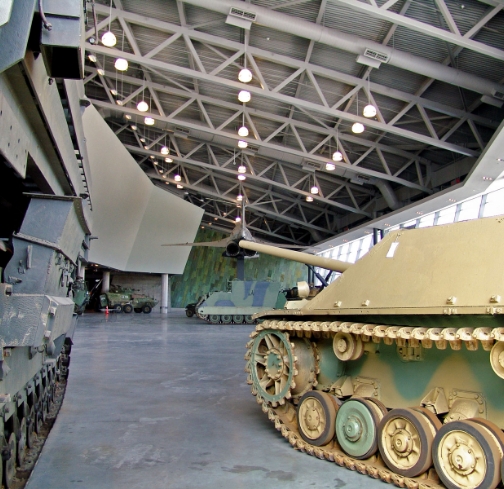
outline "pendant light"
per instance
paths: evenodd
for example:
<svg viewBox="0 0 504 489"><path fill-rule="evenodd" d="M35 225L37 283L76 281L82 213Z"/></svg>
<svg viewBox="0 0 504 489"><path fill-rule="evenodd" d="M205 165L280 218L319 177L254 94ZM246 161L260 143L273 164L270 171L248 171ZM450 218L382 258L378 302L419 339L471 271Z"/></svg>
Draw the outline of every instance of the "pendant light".
<svg viewBox="0 0 504 489"><path fill-rule="evenodd" d="M246 141L240 140L238 142L238 147L242 149L243 149L247 148L248 144Z"/></svg>
<svg viewBox="0 0 504 489"><path fill-rule="evenodd" d="M251 100L251 96L250 92L245 90L241 90L238 95L238 100L243 103L246 103L250 101Z"/></svg>
<svg viewBox="0 0 504 489"><path fill-rule="evenodd" d="M112 0L110 2L109 23L108 31L104 33L101 39L101 40L103 44L104 45L108 47L114 47L117 41L116 37L111 30L112 4Z"/></svg>
<svg viewBox="0 0 504 489"><path fill-rule="evenodd" d="M371 102L370 81L370 75L371 69L368 74L368 105L365 106L363 110L363 116L369 118L375 117L377 113L377 109L376 108Z"/></svg>
<svg viewBox="0 0 504 489"><path fill-rule="evenodd" d="M249 135L249 131L247 127L245 125L245 113L243 110L242 121L242 125L238 130L238 135L241 137L246 137Z"/></svg>
<svg viewBox="0 0 504 489"><path fill-rule="evenodd" d="M343 156L340 150L339 149L339 140L338 133L339 135L338 128L337 129L337 133L336 137L337 147L336 151L333 153L332 157L333 161L339 162L343 160Z"/></svg>
<svg viewBox="0 0 504 489"><path fill-rule="evenodd" d="M352 126L352 132L356 134L359 134L365 131L365 127L362 123L358 122L355 122ZM358 91L357 93L357 116L358 114Z"/></svg>
<svg viewBox="0 0 504 489"><path fill-rule="evenodd" d="M122 58L117 58L114 65L117 70L120 71L126 71L128 68L128 62L126 59Z"/></svg>

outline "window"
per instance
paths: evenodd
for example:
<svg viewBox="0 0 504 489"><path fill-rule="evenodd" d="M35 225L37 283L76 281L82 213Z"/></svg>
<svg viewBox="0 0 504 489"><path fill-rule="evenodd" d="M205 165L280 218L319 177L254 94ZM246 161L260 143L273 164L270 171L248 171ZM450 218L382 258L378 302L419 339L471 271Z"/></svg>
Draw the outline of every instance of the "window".
<svg viewBox="0 0 504 489"><path fill-rule="evenodd" d="M504 214L504 188L490 193L486 197L486 201L483 210L483 217L489 217L497 215Z"/></svg>
<svg viewBox="0 0 504 489"><path fill-rule="evenodd" d="M432 213L422 217L419 221L418 227L421 228L426 227L430 227L434 225L434 223L435 213Z"/></svg>
<svg viewBox="0 0 504 489"><path fill-rule="evenodd" d="M439 225L453 223L455 218L456 206L451 206L449 207L444 209L440 211L439 210L438 218L436 224L437 225Z"/></svg>
<svg viewBox="0 0 504 489"><path fill-rule="evenodd" d="M481 202L481 196L480 196L464 202L460 204L460 208L459 215L457 221L463 221L469 220L478 219Z"/></svg>

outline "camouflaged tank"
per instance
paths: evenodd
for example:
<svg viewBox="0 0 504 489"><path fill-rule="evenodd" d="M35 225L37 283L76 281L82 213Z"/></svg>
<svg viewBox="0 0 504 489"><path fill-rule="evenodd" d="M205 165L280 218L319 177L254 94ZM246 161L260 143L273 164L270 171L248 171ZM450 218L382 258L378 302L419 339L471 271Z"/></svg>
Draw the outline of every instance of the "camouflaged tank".
<svg viewBox="0 0 504 489"><path fill-rule="evenodd" d="M300 309L270 311L262 314L247 346L246 362L247 380L262 410L296 449L396 485L409 488L492 489L501 483L503 469L504 435L504 256L501 249L504 238L504 216L434 227L391 232L355 264L347 263L242 241L242 247L340 271L341 276Z"/></svg>
<svg viewBox="0 0 504 489"><path fill-rule="evenodd" d="M253 315L262 311L277 307L282 307L285 303L285 297L281 292L281 284L277 282L261 281L250 281L234 280L229 282L229 290L225 291L218 291L207 294L197 307L196 311L199 317L203 318L214 324L222 323L227 324L234 323L239 324L244 323L251 324L254 322Z"/></svg>
<svg viewBox="0 0 504 489"><path fill-rule="evenodd" d="M99 295L99 302L100 310L104 310L108 307L112 311L119 313L123 312L130 313L134 311L138 313L142 312L147 314L151 313L152 309L158 302L157 300L144 294L139 294L133 289L129 288L125 288L119 285L111 285L109 291Z"/></svg>

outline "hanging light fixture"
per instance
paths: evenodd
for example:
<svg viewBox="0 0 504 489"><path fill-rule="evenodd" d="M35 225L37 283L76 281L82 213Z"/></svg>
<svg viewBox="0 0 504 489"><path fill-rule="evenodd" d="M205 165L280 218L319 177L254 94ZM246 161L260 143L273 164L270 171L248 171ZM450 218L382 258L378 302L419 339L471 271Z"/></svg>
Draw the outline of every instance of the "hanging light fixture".
<svg viewBox="0 0 504 489"><path fill-rule="evenodd" d="M238 130L238 135L242 137L246 137L249 135L249 131L247 127L245 125L245 113L243 110L242 121L242 125Z"/></svg>
<svg viewBox="0 0 504 489"><path fill-rule="evenodd" d="M375 106L371 103L371 98L370 100L371 95L370 88L370 78L371 68L368 74L368 105L365 106L363 110L363 116L367 118L371 118L376 116L377 112L377 110Z"/></svg>
<svg viewBox="0 0 504 489"><path fill-rule="evenodd" d="M122 58L117 58L114 65L117 70L120 71L126 71L128 68L128 62L126 59Z"/></svg>
<svg viewBox="0 0 504 489"><path fill-rule="evenodd" d="M133 131L136 131L137 130L137 126L133 124L133 125L130 126Z"/></svg>
<svg viewBox="0 0 504 489"><path fill-rule="evenodd" d="M98 74L102 76L106 75L105 74L105 70L101 68L98 68L97 71Z"/></svg>
<svg viewBox="0 0 504 489"><path fill-rule="evenodd" d="M359 122L355 122L352 126L352 132L356 134L360 134L361 133L365 130L365 126L361 123ZM358 91L357 94L357 112L356 110L358 116Z"/></svg>
<svg viewBox="0 0 504 489"><path fill-rule="evenodd" d="M238 147L242 149L243 149L247 148L248 144L246 141L240 140L238 142Z"/></svg>
<svg viewBox="0 0 504 489"><path fill-rule="evenodd" d="M326 162L325 169L329 171L331 171L335 170L336 166L334 163L330 162Z"/></svg>
<svg viewBox="0 0 504 489"><path fill-rule="evenodd" d="M243 83L249 83L252 79L252 72L248 69L244 67L244 68L241 69L238 76L239 81L240 81Z"/></svg>
<svg viewBox="0 0 504 489"><path fill-rule="evenodd" d="M95 55L94 54L90 54L89 53L88 58L91 62L96 63L97 59Z"/></svg>
<svg viewBox="0 0 504 489"><path fill-rule="evenodd" d="M126 114L124 115L125 119L130 120L131 120L132 116L130 114Z"/></svg>
<svg viewBox="0 0 504 489"><path fill-rule="evenodd" d="M313 202L314 199L313 198L311 195L307 195L306 197L306 201L309 202Z"/></svg>
<svg viewBox="0 0 504 489"><path fill-rule="evenodd" d="M343 160L343 156L341 152L340 150L339 152L339 140L338 133L339 135L338 128L337 129L337 133L336 137L337 147L336 151L333 153L332 157L333 161L334 161L338 162Z"/></svg>
<svg viewBox="0 0 504 489"><path fill-rule="evenodd" d="M238 168L238 173L246 173L247 169L245 165L241 164Z"/></svg>
<svg viewBox="0 0 504 489"><path fill-rule="evenodd" d="M315 185L313 185L310 189L311 194L318 194L319 192L319 190L317 186Z"/></svg>
<svg viewBox="0 0 504 489"><path fill-rule="evenodd" d="M172 161L174 160L169 157L166 157L165 160L165 162L170 163L174 162Z"/></svg>
<svg viewBox="0 0 504 489"><path fill-rule="evenodd" d="M108 47L114 47L117 41L116 37L111 31L112 6L112 0L110 2L109 22L108 31L104 33L101 39L102 43Z"/></svg>
<svg viewBox="0 0 504 489"><path fill-rule="evenodd" d="M143 100L137 104L137 110L141 111L139 112L144 112L148 111L149 107L149 105Z"/></svg>
<svg viewBox="0 0 504 489"><path fill-rule="evenodd" d="M238 180L242 181L246 180L246 176L243 174L238 174Z"/></svg>
<svg viewBox="0 0 504 489"><path fill-rule="evenodd" d="M184 188L183 185L179 184L177 184L176 187L178 189L183 189Z"/></svg>
<svg viewBox="0 0 504 489"><path fill-rule="evenodd" d="M241 222L241 218L240 216L236 216L235 218L235 222Z"/></svg>
<svg viewBox="0 0 504 489"><path fill-rule="evenodd" d="M238 100L243 103L246 103L250 101L251 99L251 95L249 91L243 90L239 92L238 96Z"/></svg>
<svg viewBox="0 0 504 489"><path fill-rule="evenodd" d="M164 146L160 149L160 153L163 155L167 155L169 154L169 150L168 147Z"/></svg>
<svg viewBox="0 0 504 489"><path fill-rule="evenodd" d="M174 177L174 179L176 182L180 182L182 179L180 175L178 174L177 173Z"/></svg>
<svg viewBox="0 0 504 489"><path fill-rule="evenodd" d="M149 117L145 117L144 119L144 123L147 125L151 126L155 124L155 120L153 118Z"/></svg>
<svg viewBox="0 0 504 489"><path fill-rule="evenodd" d="M242 194L238 194L237 197L237 201L240 202L243 200L243 196Z"/></svg>

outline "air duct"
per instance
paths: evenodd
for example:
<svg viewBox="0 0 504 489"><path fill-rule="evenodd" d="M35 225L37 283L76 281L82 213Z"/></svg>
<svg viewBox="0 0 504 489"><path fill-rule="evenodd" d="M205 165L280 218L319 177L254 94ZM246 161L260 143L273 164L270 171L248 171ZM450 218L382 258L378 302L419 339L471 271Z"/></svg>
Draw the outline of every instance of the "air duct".
<svg viewBox="0 0 504 489"><path fill-rule="evenodd" d="M373 183L380 191L389 208L392 210L396 210L401 207L400 203L395 194L389 183L383 180L376 179Z"/></svg>

